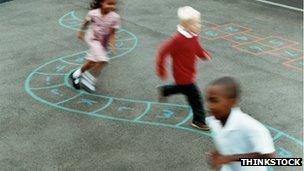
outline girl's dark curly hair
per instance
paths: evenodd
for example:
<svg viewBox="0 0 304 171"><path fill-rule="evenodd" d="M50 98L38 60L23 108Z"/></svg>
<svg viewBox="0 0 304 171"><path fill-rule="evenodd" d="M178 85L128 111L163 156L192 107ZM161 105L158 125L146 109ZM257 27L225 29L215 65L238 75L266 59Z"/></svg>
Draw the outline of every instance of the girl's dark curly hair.
<svg viewBox="0 0 304 171"><path fill-rule="evenodd" d="M105 0L92 0L92 1L90 5L90 10L96 9L100 8L100 4Z"/></svg>

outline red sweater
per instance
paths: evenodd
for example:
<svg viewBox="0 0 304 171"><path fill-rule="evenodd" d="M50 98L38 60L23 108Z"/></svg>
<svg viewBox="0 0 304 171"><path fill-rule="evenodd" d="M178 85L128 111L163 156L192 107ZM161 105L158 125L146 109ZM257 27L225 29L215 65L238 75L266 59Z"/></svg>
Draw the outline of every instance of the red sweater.
<svg viewBox="0 0 304 171"><path fill-rule="evenodd" d="M201 46L198 39L198 36L193 36L190 38L186 37L179 32L175 32L173 36L164 42L160 47L157 55L156 62L156 71L158 76L163 79L167 78L166 63L166 58L170 55L172 59L173 71L173 76L176 84L181 85L190 84L195 82L196 76L196 67L197 57L205 59L208 59L209 54Z"/></svg>

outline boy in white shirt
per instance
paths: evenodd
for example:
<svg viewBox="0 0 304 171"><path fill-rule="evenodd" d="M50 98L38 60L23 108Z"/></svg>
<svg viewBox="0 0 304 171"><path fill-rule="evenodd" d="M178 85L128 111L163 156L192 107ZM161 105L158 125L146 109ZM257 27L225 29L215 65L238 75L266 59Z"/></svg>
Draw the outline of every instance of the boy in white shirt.
<svg viewBox="0 0 304 171"><path fill-rule="evenodd" d="M247 114L243 113L240 108L236 107L240 96L240 88L238 83L231 77L223 77L212 82L209 86L206 93L207 105L212 116L206 118L207 124L211 130L215 144L216 150L207 154L207 158L212 167L218 168L222 171L267 171L267 166L241 166L238 158L273 158L275 151L274 144L270 133L265 126Z"/></svg>

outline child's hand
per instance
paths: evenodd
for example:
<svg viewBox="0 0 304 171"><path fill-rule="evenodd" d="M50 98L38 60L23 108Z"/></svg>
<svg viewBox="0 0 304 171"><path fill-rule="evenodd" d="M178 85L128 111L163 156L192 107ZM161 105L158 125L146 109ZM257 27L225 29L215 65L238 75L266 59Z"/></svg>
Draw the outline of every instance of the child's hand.
<svg viewBox="0 0 304 171"><path fill-rule="evenodd" d="M84 40L85 32L83 31L78 31L77 34L78 39L83 40Z"/></svg>
<svg viewBox="0 0 304 171"><path fill-rule="evenodd" d="M217 168L224 164L228 163L230 162L230 158L228 156L222 155L216 151L212 151L214 152L207 153L207 160L210 165L215 168Z"/></svg>
<svg viewBox="0 0 304 171"><path fill-rule="evenodd" d="M211 56L210 55L206 55L205 58L205 60L210 61L211 61Z"/></svg>

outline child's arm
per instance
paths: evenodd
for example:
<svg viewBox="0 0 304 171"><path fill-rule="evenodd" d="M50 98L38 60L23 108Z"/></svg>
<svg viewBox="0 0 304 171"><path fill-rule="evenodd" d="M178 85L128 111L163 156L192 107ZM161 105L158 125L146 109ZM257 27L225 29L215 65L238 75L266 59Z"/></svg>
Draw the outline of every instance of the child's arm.
<svg viewBox="0 0 304 171"><path fill-rule="evenodd" d="M156 62L156 72L159 78L162 78L160 79L165 80L167 78L166 63L166 58L168 55L169 54L172 42L172 40L171 38L169 39L163 43L161 45L157 53Z"/></svg>
<svg viewBox="0 0 304 171"><path fill-rule="evenodd" d="M196 39L195 47L196 55L202 59L212 60L211 59L211 57L207 51L203 49L199 42L198 37L194 38Z"/></svg>
<svg viewBox="0 0 304 171"><path fill-rule="evenodd" d="M116 31L113 27L110 32L109 43L111 49L113 54L117 53L116 52L116 45L115 47L116 43Z"/></svg>
<svg viewBox="0 0 304 171"><path fill-rule="evenodd" d="M88 27L89 23L90 25L91 18L90 17L86 17L83 22L80 28L80 31L77 32L77 37L81 40L83 40L84 39L85 31Z"/></svg>
<svg viewBox="0 0 304 171"><path fill-rule="evenodd" d="M228 155L223 155L215 151L216 152L212 152L207 155L208 160L212 167L218 167L224 164L225 164L236 161L241 161L238 159L243 158L273 158L275 157L275 153L274 152L272 153L262 154L257 152L249 153L240 154Z"/></svg>

